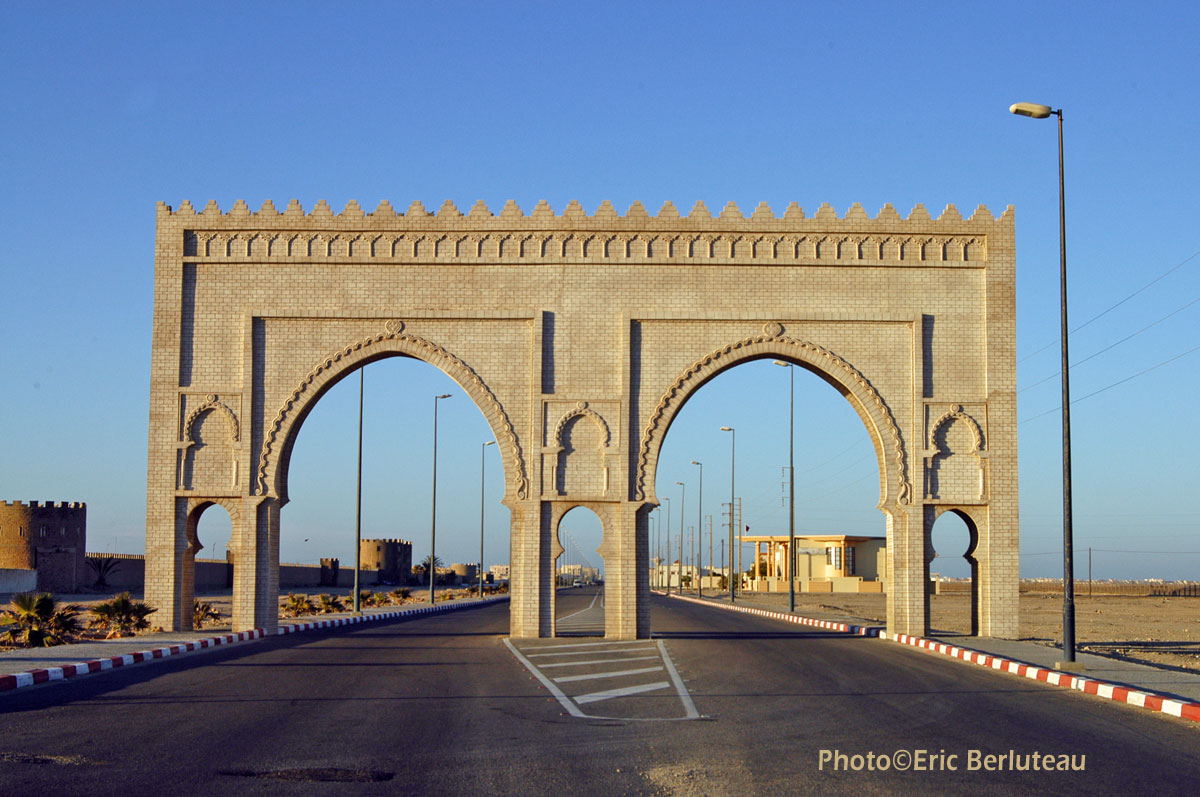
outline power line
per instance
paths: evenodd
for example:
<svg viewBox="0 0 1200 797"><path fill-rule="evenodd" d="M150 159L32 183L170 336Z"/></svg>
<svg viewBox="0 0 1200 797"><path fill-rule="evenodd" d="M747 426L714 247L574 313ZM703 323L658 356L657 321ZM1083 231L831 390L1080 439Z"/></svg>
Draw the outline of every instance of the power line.
<svg viewBox="0 0 1200 797"><path fill-rule="evenodd" d="M1199 345L1182 353L1100 389L1071 401L1073 405L1111 389L1180 359L1200 349ZM1023 424L1062 410L1060 406L1020 421Z"/></svg>
<svg viewBox="0 0 1200 797"><path fill-rule="evenodd" d="M1152 286L1200 255L1200 251L1197 251L1176 265L1117 302L1081 324L1070 331L1070 335L1076 333ZM1023 362L1055 345L1055 342L1051 342L1020 359L1018 363Z"/></svg>
<svg viewBox="0 0 1200 797"><path fill-rule="evenodd" d="M1096 352L1070 365L1072 371L1077 367L1144 332L1150 329L1200 301L1199 296L1179 308L1123 338ZM1061 369L1047 377L1023 388L1017 392L1020 393L1038 386L1061 375Z"/></svg>

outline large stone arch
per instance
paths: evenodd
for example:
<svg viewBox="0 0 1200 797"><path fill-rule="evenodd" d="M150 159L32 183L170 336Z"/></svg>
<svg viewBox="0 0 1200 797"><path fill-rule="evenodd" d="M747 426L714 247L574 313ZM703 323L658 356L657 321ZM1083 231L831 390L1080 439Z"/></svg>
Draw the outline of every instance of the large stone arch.
<svg viewBox="0 0 1200 797"><path fill-rule="evenodd" d="M235 507L235 627L273 629L277 621L280 509L288 500L287 473L292 446L308 412L333 384L374 359L401 355L427 361L450 376L482 411L502 452L511 525L511 634L528 637L552 634L555 519L580 502L601 507L606 528L606 635L627 638L650 635L648 522L663 436L687 398L715 374L749 359L780 357L816 373L851 401L875 445L888 535L888 629L913 635L926 631L926 520L949 508L969 514L978 533L980 634L1011 636L1017 632L1017 546L1014 221L1011 209L998 218L981 205L967 220L951 205L936 219L919 204L905 219L888 204L873 218L855 204L842 218L828 205L809 216L794 202L778 215L764 204L745 215L731 202L715 215L700 201L685 216L669 201L653 216L638 202L623 216L606 201L590 216L575 202L558 214L543 201L528 215L511 200L495 214L480 201L463 214L449 200L433 213L415 201L402 213L386 201L369 213L352 200L338 214L323 200L308 212L294 199L281 210L269 200L256 212L240 200L226 213L215 204L158 206L147 484L147 595L164 627L183 628L190 619L187 561L195 553L187 524L201 501ZM941 451L939 428L970 428L976 444ZM931 474L944 472L954 491L930 490ZM583 457L566 449L586 439ZM203 479L188 476L199 458Z"/></svg>
<svg viewBox="0 0 1200 797"><path fill-rule="evenodd" d="M484 415L502 452L505 465L506 500L520 501L527 497L528 481L521 449L508 416L494 394L471 367L446 349L426 339L404 332L404 322L394 320L386 323L384 331L353 342L321 359L292 391L276 412L266 431L255 475L255 489L258 494L278 499L281 505L287 502L286 479L290 455L304 420L324 394L339 381L370 362L391 356L405 356L424 361L438 368L457 382Z"/></svg>
<svg viewBox="0 0 1200 797"><path fill-rule="evenodd" d="M847 361L822 346L787 336L782 324L772 322L765 325L762 333L725 344L696 360L673 381L657 404L643 433L637 461L634 492L635 498L657 503L653 488L659 453L670 425L689 398L714 377L735 366L758 359L784 358L810 370L832 385L848 399L865 424L876 451L880 476L880 509L892 503L906 505L912 503L912 488L908 473L908 459L903 438L888 405L863 374Z"/></svg>

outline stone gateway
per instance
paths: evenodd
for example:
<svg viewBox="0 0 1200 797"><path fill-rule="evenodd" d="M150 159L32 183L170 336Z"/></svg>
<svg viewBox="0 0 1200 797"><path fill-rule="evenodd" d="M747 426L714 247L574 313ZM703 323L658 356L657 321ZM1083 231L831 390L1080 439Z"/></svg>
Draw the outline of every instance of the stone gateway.
<svg viewBox="0 0 1200 797"><path fill-rule="evenodd" d="M521 637L553 636L559 520L581 504L601 518L606 576L606 636L639 639L650 635L648 514L656 507L655 473L664 435L686 400L713 375L761 357L789 361L818 375L851 402L873 441L879 468L879 508L887 521L887 625L891 632L919 635L927 631L930 533L937 516L950 510L964 518L971 534L974 610L980 635L1013 636L1017 633L1018 547L1015 375L1014 227L1011 207L997 219L982 205L966 220L950 205L935 220L920 204L904 219L889 205L872 219L857 203L841 218L826 204L809 218L795 203L778 216L762 203L747 217L732 202L715 216L700 202L685 216L669 202L653 216L638 202L622 216L606 201L591 216L575 201L557 213L543 201L527 214L510 201L495 215L480 201L466 215L448 201L434 213L415 203L402 214L385 201L368 214L353 200L338 214L322 201L306 213L295 200L280 212L269 200L256 213L240 200L231 209L158 206L148 469L146 594L166 628L184 628L191 620L197 519L206 508L220 503L233 518L234 628L277 628L280 511L288 500L288 459L304 419L328 388L371 361L396 356L418 358L443 370L476 402L493 430L505 467L505 504L511 512L511 635Z"/></svg>

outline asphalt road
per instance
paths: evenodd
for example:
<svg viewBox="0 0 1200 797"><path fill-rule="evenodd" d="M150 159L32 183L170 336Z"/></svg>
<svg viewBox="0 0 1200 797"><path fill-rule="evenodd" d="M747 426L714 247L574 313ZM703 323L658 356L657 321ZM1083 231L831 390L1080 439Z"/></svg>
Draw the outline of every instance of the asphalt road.
<svg viewBox="0 0 1200 797"><path fill-rule="evenodd" d="M414 620L311 632L14 692L0 699L0 794L238 793L739 794L875 792L1195 793L1200 786L1200 728L1184 722L982 670L877 640L806 631L774 621L653 597L655 641L555 650L553 645L603 643L584 637L519 642L543 674L539 679L505 643L509 606L503 604ZM613 667L656 672L613 679L660 678L671 686L595 703L604 688L579 685L577 663L604 659L593 650L640 661ZM1033 753L1073 756L1083 771L971 770L1013 750L1016 764L1034 765ZM586 589L561 591L557 613L562 617L588 607L593 595ZM570 704L611 720L575 716L540 678L557 679ZM675 670L698 717L691 720L669 674ZM897 771L910 752L934 769Z"/></svg>

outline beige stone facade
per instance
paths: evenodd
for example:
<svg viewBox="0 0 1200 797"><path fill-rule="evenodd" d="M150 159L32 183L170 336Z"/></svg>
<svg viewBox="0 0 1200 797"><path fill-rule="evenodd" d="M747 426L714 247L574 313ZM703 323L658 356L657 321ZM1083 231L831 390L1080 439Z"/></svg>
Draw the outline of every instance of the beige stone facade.
<svg viewBox="0 0 1200 797"><path fill-rule="evenodd" d="M522 637L553 635L558 522L573 506L588 506L603 522L607 635L644 638L650 634L648 514L656 506L655 473L663 437L686 398L718 372L756 358L784 359L819 374L853 404L875 444L880 476L880 509L887 519L888 625L893 632L925 632L930 528L941 511L956 511L971 527L981 634L1016 634L1018 567L1015 400L1014 234L1012 209L997 218L982 206L966 221L950 206L936 220L919 205L904 219L888 205L873 219L857 204L842 218L826 205L810 218L794 204L777 216L764 203L747 216L732 204L714 216L700 202L685 216L669 203L653 216L638 202L622 216L606 201L590 216L574 201L558 214L543 201L527 215L511 201L496 215L479 202L465 215L449 201L433 214L416 202L403 214L385 202L368 214L353 201L339 214L322 201L307 213L294 201L281 212L269 201L256 213L240 200L231 210L158 207L148 483L147 595L167 627L190 619L196 520L205 507L220 502L233 519L235 627L276 627L280 509L288 500L288 459L304 418L328 388L370 361L391 356L417 357L445 371L476 402L492 428L505 464L505 503L511 511L511 634Z"/></svg>

